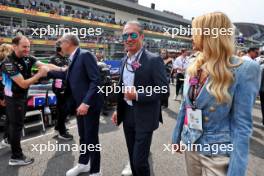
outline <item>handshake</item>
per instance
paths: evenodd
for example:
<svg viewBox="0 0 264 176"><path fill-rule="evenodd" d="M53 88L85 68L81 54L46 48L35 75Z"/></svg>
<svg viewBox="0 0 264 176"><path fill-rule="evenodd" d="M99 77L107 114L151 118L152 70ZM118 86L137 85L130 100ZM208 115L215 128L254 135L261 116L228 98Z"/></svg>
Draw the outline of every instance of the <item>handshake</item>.
<svg viewBox="0 0 264 176"><path fill-rule="evenodd" d="M38 69L37 75L40 77L47 77L47 75L50 70L50 68L46 66L40 66Z"/></svg>
<svg viewBox="0 0 264 176"><path fill-rule="evenodd" d="M47 77L48 72L53 71L65 72L68 68L69 67L59 67L52 64L44 64L38 67L38 72L36 73L37 77L41 78L42 77Z"/></svg>

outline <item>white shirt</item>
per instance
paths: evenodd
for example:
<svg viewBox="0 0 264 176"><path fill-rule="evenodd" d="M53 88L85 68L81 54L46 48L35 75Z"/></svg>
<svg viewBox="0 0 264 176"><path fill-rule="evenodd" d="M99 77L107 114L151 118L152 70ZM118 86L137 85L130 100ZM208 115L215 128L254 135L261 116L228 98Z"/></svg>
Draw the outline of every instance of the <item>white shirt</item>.
<svg viewBox="0 0 264 176"><path fill-rule="evenodd" d="M180 68L181 69L185 69L186 70L189 64L187 57L183 58L183 56L178 56L180 57L177 57L173 63L173 68L176 69ZM181 71L177 70L177 73L183 73Z"/></svg>
<svg viewBox="0 0 264 176"><path fill-rule="evenodd" d="M125 89L126 87L130 87L134 86L134 78L135 74L134 72L130 72L133 70L131 65L133 61L135 61L137 58L138 62L142 54L143 50L141 48L137 53L129 57L128 56L127 54L127 58L128 57L125 64L124 66L123 75L123 82ZM127 103L128 105L133 106L133 104L131 100L128 100L124 99Z"/></svg>
<svg viewBox="0 0 264 176"><path fill-rule="evenodd" d="M244 60L249 60L249 61L253 60L249 55L245 55L240 58Z"/></svg>
<svg viewBox="0 0 264 176"><path fill-rule="evenodd" d="M255 59L260 65L263 65L264 61L264 56L260 56Z"/></svg>

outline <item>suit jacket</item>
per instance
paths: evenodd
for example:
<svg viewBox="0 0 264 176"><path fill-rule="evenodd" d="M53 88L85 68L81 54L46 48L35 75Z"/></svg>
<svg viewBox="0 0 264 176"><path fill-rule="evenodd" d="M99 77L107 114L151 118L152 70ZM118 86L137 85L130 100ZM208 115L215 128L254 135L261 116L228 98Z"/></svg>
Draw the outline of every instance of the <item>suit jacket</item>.
<svg viewBox="0 0 264 176"><path fill-rule="evenodd" d="M66 85L65 95L69 98L68 103L71 104L71 108L77 108L82 102L88 105L92 108L97 110L101 109L103 102L102 94L98 92L99 90L98 86L100 86L100 75L98 66L95 58L89 51L78 48L73 56L73 60L66 72L59 72L53 71L48 73L48 76L54 78L66 79Z"/></svg>
<svg viewBox="0 0 264 176"><path fill-rule="evenodd" d="M134 87L135 85L138 95L138 100L134 100L133 103L135 119L135 126L136 130L141 131L152 131L158 128L160 120L162 123L161 104L161 97L167 95L167 92L164 92L164 89L169 92L169 85L166 76L165 68L162 60L159 56L152 53L144 49L143 50L139 63L142 65L135 71L134 83ZM125 115L126 103L124 99L124 95L121 91L118 95L117 110L117 117L118 125L120 125ZM125 65L127 57L122 59L120 79L118 85L122 87L123 81L123 72ZM150 93L147 87L150 87L154 89L155 86L161 89L163 88L163 91L158 92L153 91ZM144 92L140 91L144 86Z"/></svg>

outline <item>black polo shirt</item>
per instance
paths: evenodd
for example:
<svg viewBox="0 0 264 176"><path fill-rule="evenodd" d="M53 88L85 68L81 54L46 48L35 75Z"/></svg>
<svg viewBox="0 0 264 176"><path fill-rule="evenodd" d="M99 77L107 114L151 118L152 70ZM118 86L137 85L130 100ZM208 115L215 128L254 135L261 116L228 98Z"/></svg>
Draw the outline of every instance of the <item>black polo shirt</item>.
<svg viewBox="0 0 264 176"><path fill-rule="evenodd" d="M23 79L28 79L32 76L31 73L32 66L37 62L36 58L32 56L22 57L24 58L18 58L15 53L14 51L13 53L6 58L3 62L1 66L3 83L5 87L4 93L6 96L18 98L26 98L27 96L28 89L24 89L18 86L12 79L12 78L16 76L21 75L25 78Z"/></svg>

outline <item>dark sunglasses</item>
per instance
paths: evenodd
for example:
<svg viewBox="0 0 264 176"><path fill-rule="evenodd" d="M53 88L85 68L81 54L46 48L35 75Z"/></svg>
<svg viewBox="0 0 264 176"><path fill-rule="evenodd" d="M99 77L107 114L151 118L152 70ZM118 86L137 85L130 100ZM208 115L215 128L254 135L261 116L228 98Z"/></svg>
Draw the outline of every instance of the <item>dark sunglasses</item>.
<svg viewBox="0 0 264 176"><path fill-rule="evenodd" d="M127 41L129 36L130 36L131 39L137 39L139 35L137 34L139 33L133 32L131 33L126 33L122 35L123 41Z"/></svg>

